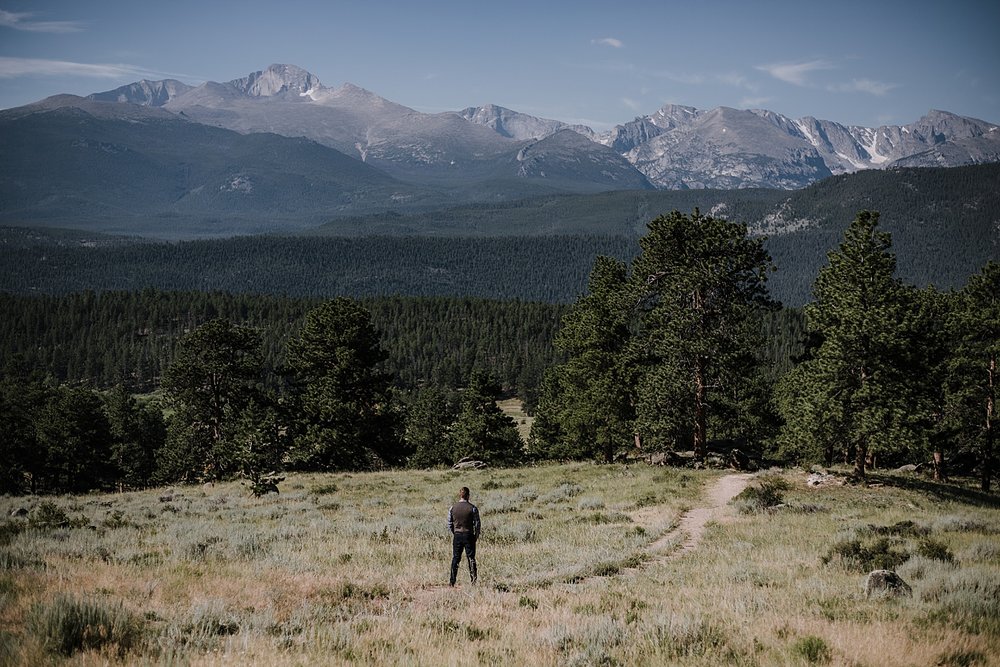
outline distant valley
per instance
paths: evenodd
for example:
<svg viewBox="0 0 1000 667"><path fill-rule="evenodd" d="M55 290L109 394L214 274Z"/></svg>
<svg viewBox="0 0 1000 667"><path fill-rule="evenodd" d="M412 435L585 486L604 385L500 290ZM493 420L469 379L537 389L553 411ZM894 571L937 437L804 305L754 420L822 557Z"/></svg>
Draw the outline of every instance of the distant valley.
<svg viewBox="0 0 1000 667"><path fill-rule="evenodd" d="M662 212L700 210L748 224L752 234L768 236L767 246L778 269L768 280L772 294L789 306L807 303L815 276L859 209L879 209L883 228L891 233L901 278L910 284L958 287L989 260L1000 261L1000 163L945 169L912 168L870 171L833 177L800 190L751 190L625 191L583 195L554 195L496 204L469 204L426 213L373 215L338 219L299 235L266 235L173 243L91 233L11 227L0 230L0 283L7 292L59 294L79 290L132 290L149 288L311 296L461 296L569 303L586 289L587 277L598 254L631 259L648 221Z"/></svg>

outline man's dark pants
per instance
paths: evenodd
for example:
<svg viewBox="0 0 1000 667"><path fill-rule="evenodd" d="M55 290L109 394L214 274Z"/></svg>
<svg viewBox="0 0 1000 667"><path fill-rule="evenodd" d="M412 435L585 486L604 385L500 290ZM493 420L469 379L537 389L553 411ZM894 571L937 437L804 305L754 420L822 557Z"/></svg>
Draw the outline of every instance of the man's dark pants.
<svg viewBox="0 0 1000 667"><path fill-rule="evenodd" d="M455 585L457 576L458 569L463 550L467 557L472 584L476 582L477 577L476 554L476 538L469 532L455 532L453 539L453 558L451 566L450 585Z"/></svg>

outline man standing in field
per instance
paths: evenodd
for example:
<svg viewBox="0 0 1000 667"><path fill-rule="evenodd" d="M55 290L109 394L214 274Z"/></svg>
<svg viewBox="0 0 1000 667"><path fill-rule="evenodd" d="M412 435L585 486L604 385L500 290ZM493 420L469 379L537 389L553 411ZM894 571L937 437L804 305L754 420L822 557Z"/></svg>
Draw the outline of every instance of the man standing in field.
<svg viewBox="0 0 1000 667"><path fill-rule="evenodd" d="M474 585L477 578L476 551L476 543L480 533L481 526L478 508L469 501L470 493L468 487L462 487L459 492L459 500L449 509L448 518L448 529L453 535L453 559L451 565L450 586L455 586L458 569L463 550L465 551L468 562L471 580Z"/></svg>

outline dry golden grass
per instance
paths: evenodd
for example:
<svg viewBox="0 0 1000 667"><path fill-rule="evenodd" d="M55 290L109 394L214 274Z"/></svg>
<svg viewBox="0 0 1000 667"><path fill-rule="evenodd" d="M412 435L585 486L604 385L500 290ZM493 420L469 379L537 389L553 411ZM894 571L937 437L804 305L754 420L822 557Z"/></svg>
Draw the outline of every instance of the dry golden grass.
<svg viewBox="0 0 1000 667"><path fill-rule="evenodd" d="M919 485L904 489L903 480L888 478L883 488L806 489L803 473L783 473L792 486L779 510L742 514L730 505L725 520L711 522L697 547L672 559L650 552L651 546L676 526L684 509L701 506L703 490L720 476L715 472L579 464L477 472L431 471L289 476L279 495L254 500L238 483L54 500L71 518L86 517L92 527L24 529L0 549L0 662L95 664L316 665L335 664L490 665L803 665L813 663L853 665L996 664L1000 649L1000 501L954 487ZM897 538L896 548L916 550L922 538L933 538L955 555L953 563L915 555L899 569L913 587L913 598L867 600L862 593L863 574L838 561L822 562L837 541L904 520L913 520L922 534ZM32 620L58 604L60 594L122 607L137 619L143 641L121 653L114 641L61 658L44 648L44 626ZM460 485L470 486L483 515L484 531L479 547L480 583L446 587L451 544L444 525L446 511ZM38 498L2 498L0 511L38 505Z"/></svg>
<svg viewBox="0 0 1000 667"><path fill-rule="evenodd" d="M502 400L497 402L497 404L505 414L513 419L517 425L518 432L523 441L527 442L529 437L534 418L523 411L524 407L522 401L516 398Z"/></svg>

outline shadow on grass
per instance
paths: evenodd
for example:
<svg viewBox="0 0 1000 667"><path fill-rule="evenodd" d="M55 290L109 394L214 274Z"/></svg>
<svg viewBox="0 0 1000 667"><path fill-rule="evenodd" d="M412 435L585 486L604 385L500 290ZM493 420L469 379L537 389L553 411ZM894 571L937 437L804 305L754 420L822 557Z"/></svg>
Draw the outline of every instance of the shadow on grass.
<svg viewBox="0 0 1000 667"><path fill-rule="evenodd" d="M866 481L904 489L920 491L942 500L952 501L980 507L1000 508L1000 498L997 494L984 492L980 490L962 486L951 482L937 482L919 477L869 473Z"/></svg>

